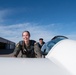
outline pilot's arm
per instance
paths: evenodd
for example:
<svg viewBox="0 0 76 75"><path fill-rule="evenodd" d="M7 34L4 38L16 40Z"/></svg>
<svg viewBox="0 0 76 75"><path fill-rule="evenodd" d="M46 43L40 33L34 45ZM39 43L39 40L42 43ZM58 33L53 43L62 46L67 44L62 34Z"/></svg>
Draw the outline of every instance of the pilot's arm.
<svg viewBox="0 0 76 75"><path fill-rule="evenodd" d="M42 56L41 50L38 45L38 43L35 43L34 46L35 57L37 58L41 58Z"/></svg>
<svg viewBox="0 0 76 75"><path fill-rule="evenodd" d="M21 49L20 44L18 43L15 48L14 53L14 57L17 57Z"/></svg>

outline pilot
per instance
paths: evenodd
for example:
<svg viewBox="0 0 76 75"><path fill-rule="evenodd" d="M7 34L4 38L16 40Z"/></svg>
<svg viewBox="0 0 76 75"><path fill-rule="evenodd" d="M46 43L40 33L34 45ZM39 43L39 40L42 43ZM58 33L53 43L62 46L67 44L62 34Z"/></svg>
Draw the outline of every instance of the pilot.
<svg viewBox="0 0 76 75"><path fill-rule="evenodd" d="M20 41L19 42L16 46L14 52L14 58L15 56L16 58L21 51L21 57L26 58L41 58L42 56L41 51L38 45L38 42L37 44L35 40L30 40L30 32L29 31L25 31L22 33L22 37L23 39L24 40Z"/></svg>
<svg viewBox="0 0 76 75"><path fill-rule="evenodd" d="M43 44L45 44L45 42L43 40L43 38L39 38L39 43L38 43L40 50L42 48Z"/></svg>

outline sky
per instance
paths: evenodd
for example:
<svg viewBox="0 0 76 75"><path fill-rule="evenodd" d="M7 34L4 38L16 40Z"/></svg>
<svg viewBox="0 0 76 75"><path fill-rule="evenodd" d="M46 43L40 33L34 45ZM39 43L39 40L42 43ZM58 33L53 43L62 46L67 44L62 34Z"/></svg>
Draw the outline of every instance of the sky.
<svg viewBox="0 0 76 75"><path fill-rule="evenodd" d="M22 32L26 30L30 31L31 35L30 39L34 39L34 40L38 41L39 38L43 38L45 42L51 40L54 36L58 35L62 35L68 37L70 39L76 40L76 0L0 0L0 37L2 37L17 43L18 41L22 40Z"/></svg>

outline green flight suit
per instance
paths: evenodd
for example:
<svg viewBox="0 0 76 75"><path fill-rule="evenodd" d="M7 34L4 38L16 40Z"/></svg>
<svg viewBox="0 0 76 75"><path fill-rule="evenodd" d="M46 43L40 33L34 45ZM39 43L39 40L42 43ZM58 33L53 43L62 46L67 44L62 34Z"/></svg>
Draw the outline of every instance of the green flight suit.
<svg viewBox="0 0 76 75"><path fill-rule="evenodd" d="M17 57L21 50L21 57L28 58L41 58L42 56L41 51L38 45L39 44L35 42L37 41L31 40L30 39L30 43L27 47L24 42L25 41L20 41L16 46L14 52L14 56Z"/></svg>

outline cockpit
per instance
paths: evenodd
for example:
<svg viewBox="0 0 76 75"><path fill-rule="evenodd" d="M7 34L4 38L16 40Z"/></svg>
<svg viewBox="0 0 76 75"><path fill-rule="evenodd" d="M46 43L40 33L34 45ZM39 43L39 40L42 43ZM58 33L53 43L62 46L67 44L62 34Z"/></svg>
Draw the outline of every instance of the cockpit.
<svg viewBox="0 0 76 75"><path fill-rule="evenodd" d="M56 36L54 37L49 41L44 44L41 49L42 53L44 56L48 54L48 53L55 44L62 40L67 39L69 39L67 37L63 36Z"/></svg>

